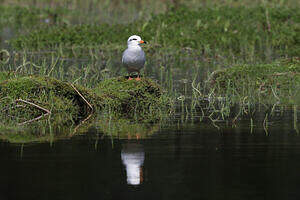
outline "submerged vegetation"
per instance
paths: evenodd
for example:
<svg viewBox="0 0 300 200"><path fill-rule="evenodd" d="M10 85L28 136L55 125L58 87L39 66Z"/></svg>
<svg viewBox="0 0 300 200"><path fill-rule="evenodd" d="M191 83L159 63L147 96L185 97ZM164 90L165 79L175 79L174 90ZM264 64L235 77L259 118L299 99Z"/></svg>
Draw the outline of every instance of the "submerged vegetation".
<svg viewBox="0 0 300 200"><path fill-rule="evenodd" d="M221 121L237 122L243 114L253 117L250 112L263 105L269 109L263 117L264 123L276 107L293 108L294 124L298 123L300 96L300 67L299 63L300 47L300 6L298 1L291 0L283 1L197 1L166 1L156 0L151 3L147 0L137 1L107 1L103 5L96 1L85 3L78 1L54 1L48 6L43 6L46 2L29 0L13 5L4 0L0 8L0 44L7 49L0 49L0 111L0 129L2 138L12 142L39 141L50 141L59 136L51 133L65 132L61 136L68 137L79 131L78 125L86 131L82 124L88 121L97 121L102 132L126 139L126 134L144 138L148 131L155 132L157 126L152 124L168 117L176 104L182 120L200 118L200 122L207 118L214 123ZM126 72L121 66L121 53L126 47L126 39L133 34L141 35L149 44L143 47L147 56L143 81L129 81L122 77ZM35 127L43 127L44 132L32 131ZM116 12L119 10L130 10L133 12ZM25 137L20 137L21 131Z"/></svg>

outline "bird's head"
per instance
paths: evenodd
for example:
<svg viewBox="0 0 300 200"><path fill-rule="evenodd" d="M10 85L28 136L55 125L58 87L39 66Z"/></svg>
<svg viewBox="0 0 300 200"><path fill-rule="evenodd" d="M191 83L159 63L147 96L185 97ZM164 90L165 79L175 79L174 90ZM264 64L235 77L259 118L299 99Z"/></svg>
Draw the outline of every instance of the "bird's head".
<svg viewBox="0 0 300 200"><path fill-rule="evenodd" d="M128 46L131 45L136 45L145 44L146 42L142 40L140 36L134 35L133 35L129 37L127 42Z"/></svg>

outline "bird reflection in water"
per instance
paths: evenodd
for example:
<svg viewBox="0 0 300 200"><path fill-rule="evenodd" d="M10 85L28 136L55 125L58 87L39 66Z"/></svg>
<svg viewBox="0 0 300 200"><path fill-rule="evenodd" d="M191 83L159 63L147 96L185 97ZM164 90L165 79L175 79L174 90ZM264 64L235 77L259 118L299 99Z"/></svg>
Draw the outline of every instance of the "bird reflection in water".
<svg viewBox="0 0 300 200"><path fill-rule="evenodd" d="M145 153L144 152L143 145L138 142L140 141L136 140L128 140L128 142L122 145L121 157L122 161L126 168L127 180L127 184L130 185L140 185L143 181L143 171L142 167L144 162Z"/></svg>

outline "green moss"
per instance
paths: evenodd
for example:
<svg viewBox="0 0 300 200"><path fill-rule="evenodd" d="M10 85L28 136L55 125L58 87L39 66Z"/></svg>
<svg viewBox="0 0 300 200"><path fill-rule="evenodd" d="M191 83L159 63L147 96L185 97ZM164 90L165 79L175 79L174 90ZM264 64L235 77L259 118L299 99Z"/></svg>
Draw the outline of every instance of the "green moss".
<svg viewBox="0 0 300 200"><path fill-rule="evenodd" d="M124 117L131 118L139 120L150 121L156 120L160 118L163 112L168 112L171 108L170 103L171 105L170 99L160 86L152 80L144 77L141 81L129 80L122 77L109 79L103 81L95 88L95 92L99 95L104 99L104 105L106 105L107 111L119 114Z"/></svg>
<svg viewBox="0 0 300 200"><path fill-rule="evenodd" d="M38 120L29 123L31 128L38 130L42 127L46 128L48 132L66 127L75 126L87 117L94 113L109 113L109 115L117 117L125 117L130 121L136 120L145 122L156 121L161 117L162 113L171 109L170 100L166 94L164 94L160 86L150 79L143 78L142 81L129 81L124 78L115 78L106 80L102 82L94 89L88 89L78 85L75 86L76 90L69 83L60 81L53 78L41 76L18 76L16 77L9 77L0 83L0 108L1 112L0 117L1 122L0 126L7 127L1 130L6 133L5 129L10 129L14 127L16 123L23 124L47 113L43 109L49 110L51 114ZM44 109L38 108L30 103L37 105ZM5 77L5 72L0 77ZM92 110L88 104L94 108ZM53 131L57 133L62 131ZM19 129L14 132L19 132Z"/></svg>
<svg viewBox="0 0 300 200"><path fill-rule="evenodd" d="M63 126L70 126L70 125L78 122L82 118L91 112L88 106L80 96L69 83L60 81L50 77L32 76L21 76L8 79L0 83L0 95L1 99L0 106L2 113L0 117L3 123L23 123L36 118L45 114L46 112L28 103L17 101L20 99L37 105L51 112L50 118L52 122L52 125ZM80 93L86 97L95 108L101 106L98 102L101 102L101 98L95 95L92 91L79 86L75 86ZM42 121L49 118L49 116L41 118ZM32 124L39 124L39 120Z"/></svg>
<svg viewBox="0 0 300 200"><path fill-rule="evenodd" d="M60 81L53 78L40 76L11 76L6 73L1 73L0 78L3 77L0 83L0 108L1 112L0 117L0 138L15 143L39 142L52 141L61 138L70 137L75 134L88 125L95 114L99 114L101 126L106 130L108 123L113 118L115 123L113 130L110 122L108 130L114 134L121 133L120 129L132 136L136 131L139 136L144 137L148 129L143 125L139 125L132 121L145 122L154 122L161 118L163 112L167 112L171 109L169 97L164 93L158 84L151 80L143 77L142 81L128 80L124 78L115 78L102 81L95 89L87 89L80 86L75 86L78 92L73 88L69 83ZM24 102L18 102L17 99L21 99L39 106L50 111L51 114L35 121L28 122L46 113L44 111ZM93 107L93 111L78 93L79 92Z"/></svg>

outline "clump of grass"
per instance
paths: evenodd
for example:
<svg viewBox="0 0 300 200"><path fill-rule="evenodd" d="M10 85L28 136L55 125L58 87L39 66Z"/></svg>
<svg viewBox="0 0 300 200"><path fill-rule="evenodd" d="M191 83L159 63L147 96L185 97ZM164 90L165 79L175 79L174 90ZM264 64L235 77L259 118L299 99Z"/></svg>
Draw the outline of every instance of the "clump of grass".
<svg viewBox="0 0 300 200"><path fill-rule="evenodd" d="M275 62L271 64L243 65L231 67L223 70L217 71L214 73L210 80L213 86L212 89L215 93L232 98L243 99L247 98L247 103L249 100L253 103L261 103L272 104L276 103L289 104L300 104L299 100L300 78L300 62L295 58L293 62L287 61Z"/></svg>
<svg viewBox="0 0 300 200"><path fill-rule="evenodd" d="M162 115L171 110L170 99L163 91L160 86L150 79L142 78L142 81L128 80L122 77L109 79L101 82L93 89L87 89L79 85L75 85L52 78L44 76L23 76L12 73L0 73L0 129L1 131L0 138L15 143L40 142L51 141L61 138L71 137L89 124L96 115L101 113L100 122L104 127L108 126L107 121L117 123L111 127L109 122L109 132L115 134L124 128L123 132L132 136L134 130L139 132L139 135L143 129L144 133L138 136L144 137L146 133L148 129L142 125L140 126L132 122L154 122L160 119ZM130 133L123 127L129 127L133 128Z"/></svg>
<svg viewBox="0 0 300 200"><path fill-rule="evenodd" d="M125 117L146 122L150 122L156 121L161 118L163 113L167 113L171 111L172 107L171 99L168 96L159 85L152 80L148 78L144 78L140 81L131 80L129 81L122 77L117 78L113 78L105 80L99 83L99 85L95 88L95 92L99 95L104 99L103 103L106 107L106 111L110 113L115 113L119 116Z"/></svg>
<svg viewBox="0 0 300 200"><path fill-rule="evenodd" d="M0 98L1 96L0 107L1 113L0 117L3 122L14 123L18 123L22 125L33 122L37 119L41 119L45 116L50 117L52 126L56 127L79 123L88 116L89 119L92 113L97 113L97 111L109 111L109 114L116 116L126 116L128 120L153 121L158 120L161 116L163 111L170 110L170 99L154 81L144 78L140 81L129 81L124 78L115 78L102 81L95 89L88 89L78 85L75 85L52 78L44 76L15 76L14 74L2 73L0 78L4 77L0 85Z"/></svg>
<svg viewBox="0 0 300 200"><path fill-rule="evenodd" d="M73 122L85 116L90 112L89 107L79 94L80 93L88 99L95 108L100 107L102 99L90 90L76 85L76 91L69 83L60 81L54 78L39 76L18 76L16 77L11 77L5 80L0 83L0 91L1 101L0 106L3 113L1 118L5 119L9 116L14 116L23 121L29 120L43 114L44 113L43 109L40 109L34 106L34 104L39 106L52 113L54 116L58 114L62 116L61 120L61 124ZM24 106L17 106L21 103ZM11 119L15 120L14 117Z"/></svg>

